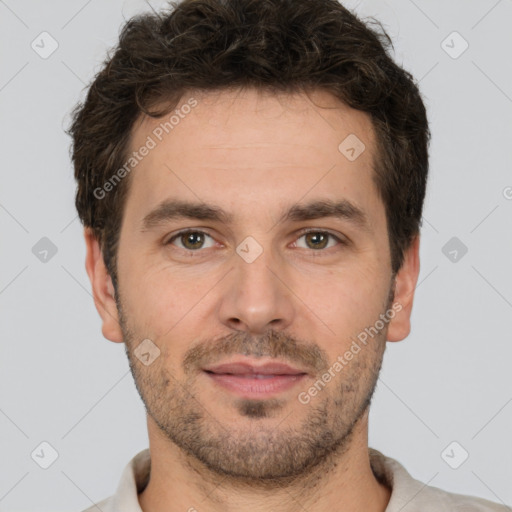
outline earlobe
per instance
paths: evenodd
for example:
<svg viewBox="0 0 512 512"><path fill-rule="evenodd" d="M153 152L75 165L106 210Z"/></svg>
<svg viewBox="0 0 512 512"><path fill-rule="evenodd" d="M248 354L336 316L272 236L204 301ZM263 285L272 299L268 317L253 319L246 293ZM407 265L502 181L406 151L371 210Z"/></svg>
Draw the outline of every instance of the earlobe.
<svg viewBox="0 0 512 512"><path fill-rule="evenodd" d="M98 241L94 236L91 228L84 228L84 235L86 246L86 260L85 265L87 273L91 282L94 302L97 310L102 320L102 333L104 337L113 342L123 342L123 338L118 316L117 305L115 299L115 292L111 278L106 268Z"/></svg>
<svg viewBox="0 0 512 512"><path fill-rule="evenodd" d="M411 329L410 320L415 290L419 273L419 248L420 238L418 234L405 252L403 265L398 272L395 281L395 294L393 302L393 308L396 313L393 319L390 321L387 334L387 341L401 341L409 335Z"/></svg>

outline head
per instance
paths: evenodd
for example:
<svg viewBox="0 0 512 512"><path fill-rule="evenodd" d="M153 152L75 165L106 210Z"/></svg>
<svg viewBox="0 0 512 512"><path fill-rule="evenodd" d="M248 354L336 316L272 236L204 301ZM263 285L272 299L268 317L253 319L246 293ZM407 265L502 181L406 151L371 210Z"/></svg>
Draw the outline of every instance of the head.
<svg viewBox="0 0 512 512"><path fill-rule="evenodd" d="M360 21L335 0L185 0L163 13L134 17L123 27L118 44L90 86L85 101L76 107L69 132L73 139L72 155L78 187L75 204L86 230L87 267L106 339L124 343L133 374L151 422L163 437L212 470L240 478L274 479L296 476L349 446L351 437L367 411L379 373L386 342L406 338L418 270L419 231L427 177L429 132L424 105L412 77L393 62L389 54L391 43L385 32ZM217 364L242 359L253 362L285 361L299 373L286 389L261 395L234 391L211 370Z"/></svg>

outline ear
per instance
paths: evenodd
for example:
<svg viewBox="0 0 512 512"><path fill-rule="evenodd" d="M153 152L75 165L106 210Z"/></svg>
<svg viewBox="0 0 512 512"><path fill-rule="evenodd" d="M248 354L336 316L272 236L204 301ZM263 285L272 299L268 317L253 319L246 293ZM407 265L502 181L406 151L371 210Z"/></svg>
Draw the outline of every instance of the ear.
<svg viewBox="0 0 512 512"><path fill-rule="evenodd" d="M97 310L102 319L102 333L104 337L113 342L123 342L122 332L119 321L114 289L111 278L106 268L98 241L94 236L91 228L85 228L84 235L86 246L86 270L91 282L94 302Z"/></svg>
<svg viewBox="0 0 512 512"><path fill-rule="evenodd" d="M418 234L404 254L404 261L402 266L398 272L395 279L395 293L392 308L395 312L395 315L389 324L387 335L387 340L393 342L402 340L408 336L410 332L410 318L412 309L414 294L419 273L419 246L420 238Z"/></svg>

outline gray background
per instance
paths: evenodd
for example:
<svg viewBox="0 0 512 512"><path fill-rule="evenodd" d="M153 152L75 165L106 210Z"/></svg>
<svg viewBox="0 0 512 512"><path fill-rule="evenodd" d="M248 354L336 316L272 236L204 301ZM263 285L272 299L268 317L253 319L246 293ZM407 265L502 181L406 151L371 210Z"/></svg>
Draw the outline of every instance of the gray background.
<svg viewBox="0 0 512 512"><path fill-rule="evenodd" d="M370 445L399 460L414 477L436 487L512 504L512 388L511 384L512 254L511 222L512 218L512 77L510 54L512 47L512 0L390 0L356 1L344 2L363 17L372 15L383 21L395 43L395 58L418 78L429 111L432 133L431 170L422 231L420 277L413 310L411 335L401 343L389 343L370 418ZM142 0L0 1L0 117L1 165L0 214L1 235L0 312L0 511L79 511L113 493L125 464L148 443L143 405L136 391L122 346L103 339L84 266L85 246L73 203L75 187L68 151L70 140L64 133L72 106L84 95L84 87L101 66L106 50L115 43L122 20L151 7ZM48 442L59 456L47 470L37 465L50 462L50 450L43 445L44 457L37 458L42 442ZM50 51L52 42L43 32L47 31L59 46L47 59L31 48L33 40L39 52ZM46 236L58 252L43 255ZM449 466L461 463L465 449L470 457L456 469ZM152 1L155 10L165 2ZM459 56L466 40L469 48Z"/></svg>

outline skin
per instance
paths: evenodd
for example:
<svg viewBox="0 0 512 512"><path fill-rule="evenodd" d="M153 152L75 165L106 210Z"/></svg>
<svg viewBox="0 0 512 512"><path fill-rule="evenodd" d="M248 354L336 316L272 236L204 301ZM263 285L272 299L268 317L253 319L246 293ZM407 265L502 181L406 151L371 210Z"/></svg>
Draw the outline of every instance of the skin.
<svg viewBox="0 0 512 512"><path fill-rule="evenodd" d="M371 469L368 453L368 412L386 344L404 339L410 333L410 317L419 268L419 237L414 240L396 277L392 276L385 209L372 179L376 140L370 118L365 113L351 109L325 92L271 95L250 89L242 91L198 92L184 97L180 105L193 96L199 103L132 171L119 242L117 300L97 242L86 228L86 268L92 284L95 303L103 321L102 334L112 342L124 343L136 384L146 407L152 468L149 484L138 498L143 511L270 512L345 510L385 511L391 491L377 480ZM223 361L242 353L258 361L278 360L307 369L308 374L299 384L272 399L246 400L218 386L201 370L203 363ZM212 203L233 214L233 223L175 218L148 230L141 229L142 219L162 201L169 198ZM284 210L315 199L349 200L367 214L368 231L345 219L327 217L311 220L277 222ZM365 327L372 326L393 302L402 308L307 404L298 401L298 394L309 389L348 349ZM139 148L161 121L143 116L133 127L132 149ZM356 134L367 148L355 161L349 161L337 148L349 134ZM143 339L150 339L161 353L149 366L143 365L133 352ZM251 264L242 259L235 249L248 235L255 239L263 251ZM200 230L209 235L187 242L187 237L169 238L185 228ZM329 238L325 244L317 232L328 231L348 243ZM304 228L315 228L318 237L299 233Z"/></svg>

